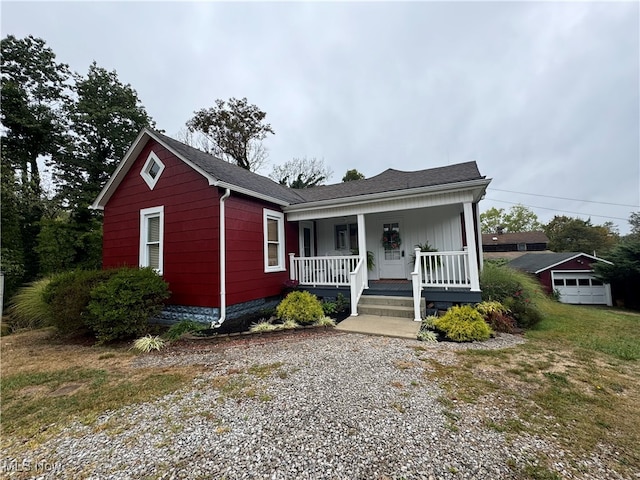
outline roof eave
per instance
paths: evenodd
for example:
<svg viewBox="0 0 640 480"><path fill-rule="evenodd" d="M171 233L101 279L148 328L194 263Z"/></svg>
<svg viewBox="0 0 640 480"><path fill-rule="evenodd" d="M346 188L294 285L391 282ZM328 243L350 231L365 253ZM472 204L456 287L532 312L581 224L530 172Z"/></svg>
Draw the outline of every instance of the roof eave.
<svg viewBox="0 0 640 480"><path fill-rule="evenodd" d="M457 191L478 189L478 192L474 195L475 201L479 201L485 193L486 188L492 180L484 178L474 180L436 185L409 189L388 191L370 194L316 201L304 202L291 205L285 210L290 212L297 211L303 211L309 209L315 209L329 206L336 207L367 203L373 201L378 201L390 198L412 197L417 195L432 194L444 192L453 192Z"/></svg>
<svg viewBox="0 0 640 480"><path fill-rule="evenodd" d="M593 260L604 262L608 264L613 265L613 263L602 258L597 257L587 254L581 252L574 255L565 259L555 263L549 266L547 266L532 273L537 274L550 269L568 261L573 260L578 257L583 256L587 257Z"/></svg>

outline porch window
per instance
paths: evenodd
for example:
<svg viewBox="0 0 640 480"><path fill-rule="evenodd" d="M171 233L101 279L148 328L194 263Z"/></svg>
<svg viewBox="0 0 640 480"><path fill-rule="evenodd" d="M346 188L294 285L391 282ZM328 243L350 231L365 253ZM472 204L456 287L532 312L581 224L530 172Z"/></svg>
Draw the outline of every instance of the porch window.
<svg viewBox="0 0 640 480"><path fill-rule="evenodd" d="M335 250L353 250L358 248L358 230L356 222L351 224L343 224L335 226Z"/></svg>
<svg viewBox="0 0 640 480"><path fill-rule="evenodd" d="M163 270L163 246L164 240L163 236L164 224L164 206L159 206L140 210L140 241L139 264L142 267L149 267L161 274Z"/></svg>
<svg viewBox="0 0 640 480"><path fill-rule="evenodd" d="M285 256L284 233L284 215L280 212L265 209L263 213L264 227L264 248L265 272L277 272L285 270L284 262Z"/></svg>

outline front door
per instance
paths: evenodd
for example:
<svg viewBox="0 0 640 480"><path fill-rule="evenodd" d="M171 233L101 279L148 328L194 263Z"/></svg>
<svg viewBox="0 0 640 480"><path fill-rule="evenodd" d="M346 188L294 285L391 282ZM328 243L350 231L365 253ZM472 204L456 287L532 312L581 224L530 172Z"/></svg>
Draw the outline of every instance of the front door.
<svg viewBox="0 0 640 480"><path fill-rule="evenodd" d="M400 225L400 220L382 223L382 241L380 259L380 279L405 279L406 275L404 251L402 244L402 239Z"/></svg>
<svg viewBox="0 0 640 480"><path fill-rule="evenodd" d="M301 235L300 236L300 256L304 257L308 257L315 256L314 228L313 222L305 222L300 222Z"/></svg>

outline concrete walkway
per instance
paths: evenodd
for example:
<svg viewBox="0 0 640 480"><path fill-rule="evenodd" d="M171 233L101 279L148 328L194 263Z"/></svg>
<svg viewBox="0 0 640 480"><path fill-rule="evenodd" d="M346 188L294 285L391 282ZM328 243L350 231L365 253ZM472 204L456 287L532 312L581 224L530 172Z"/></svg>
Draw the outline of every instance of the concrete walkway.
<svg viewBox="0 0 640 480"><path fill-rule="evenodd" d="M420 322L416 322L411 319L361 314L357 316L350 316L338 324L335 328L337 330L356 333L412 339L417 339L417 335L420 327Z"/></svg>

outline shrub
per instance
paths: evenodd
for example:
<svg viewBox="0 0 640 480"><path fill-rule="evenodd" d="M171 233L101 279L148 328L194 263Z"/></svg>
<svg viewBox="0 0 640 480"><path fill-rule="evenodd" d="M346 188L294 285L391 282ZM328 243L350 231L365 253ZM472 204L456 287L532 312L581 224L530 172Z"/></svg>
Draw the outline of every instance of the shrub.
<svg viewBox="0 0 640 480"><path fill-rule="evenodd" d="M350 302L347 299L344 294L340 293L339 292L336 298L336 306L337 312L344 312L348 307Z"/></svg>
<svg viewBox="0 0 640 480"><path fill-rule="evenodd" d="M337 306L336 302L328 301L322 301L322 303L321 303L324 314L327 315L335 314L337 311Z"/></svg>
<svg viewBox="0 0 640 480"><path fill-rule="evenodd" d="M48 286L44 294L46 302L50 305L53 325L57 327L60 332L67 334L74 334L85 333L90 329L86 323L87 315L87 307L91 298L92 289L106 281L118 271L116 270L76 270L63 273L55 277Z"/></svg>
<svg viewBox="0 0 640 480"><path fill-rule="evenodd" d="M478 311L470 306L467 305L463 306L455 306L450 308L445 315L434 320L434 325L436 329L440 331L449 339L457 342L474 341L480 341L489 339L492 332L490 327L484 320Z"/></svg>
<svg viewBox="0 0 640 480"><path fill-rule="evenodd" d="M134 343L133 348L139 351L146 353L150 352L152 350L159 350L164 347L165 343L163 339L157 336L148 335L137 339Z"/></svg>
<svg viewBox="0 0 640 480"><path fill-rule="evenodd" d="M422 320L420 330L426 330L433 329L435 324L433 323L439 318L435 315L430 315L428 316Z"/></svg>
<svg viewBox="0 0 640 480"><path fill-rule="evenodd" d="M179 338L186 333L194 332L208 328L209 325L189 320L183 320L172 325L169 329L163 336L168 340L175 340Z"/></svg>
<svg viewBox="0 0 640 480"><path fill-rule="evenodd" d="M506 266L500 266L490 263L485 263L480 280L483 301L496 301L500 302L509 309L518 326L522 328L528 328L539 322L542 317L538 305L547 300L539 283L535 278Z"/></svg>
<svg viewBox="0 0 640 480"><path fill-rule="evenodd" d="M51 324L52 316L51 308L45 299L45 291L53 279L50 277L35 281L23 287L14 295L7 311L9 318L10 329L13 331L21 329L31 329L40 328Z"/></svg>
<svg viewBox="0 0 640 480"><path fill-rule="evenodd" d="M417 340L432 343L437 342L438 338L437 333L431 330L426 329L424 330L420 330L417 335Z"/></svg>
<svg viewBox="0 0 640 480"><path fill-rule="evenodd" d="M124 268L119 270L108 280L94 288L91 292L91 299L88 305L87 324L91 327L100 343L142 335L147 329L149 319L159 314L163 307L164 300L168 298L170 294L167 283L150 268L135 269Z"/></svg>
<svg viewBox="0 0 640 480"><path fill-rule="evenodd" d="M324 313L320 302L316 296L306 291L296 291L288 294L276 308L276 313L277 317L283 320L292 320L302 324L312 323L324 317Z"/></svg>
<svg viewBox="0 0 640 480"><path fill-rule="evenodd" d="M512 333L515 328L515 321L510 312L506 307L499 302L495 301L485 301L476 305L476 308L493 330L500 332Z"/></svg>
<svg viewBox="0 0 640 480"><path fill-rule="evenodd" d="M295 329L299 327L299 324L296 322L292 320L285 320L280 326L280 328L285 329Z"/></svg>
<svg viewBox="0 0 640 480"><path fill-rule="evenodd" d="M249 330L254 333L262 332L266 332L273 331L278 329L278 326L277 326L273 324L268 321L263 321L261 322L252 324Z"/></svg>
<svg viewBox="0 0 640 480"><path fill-rule="evenodd" d="M333 327L336 325L335 321L331 318L327 316L325 316L318 320L313 324L316 326Z"/></svg>

